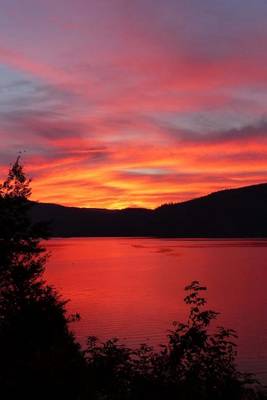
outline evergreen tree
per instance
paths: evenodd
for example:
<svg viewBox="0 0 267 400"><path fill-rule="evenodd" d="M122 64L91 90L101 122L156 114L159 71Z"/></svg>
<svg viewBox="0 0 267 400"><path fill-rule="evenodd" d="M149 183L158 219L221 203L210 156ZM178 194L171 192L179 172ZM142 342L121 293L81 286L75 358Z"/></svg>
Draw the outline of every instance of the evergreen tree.
<svg viewBox="0 0 267 400"><path fill-rule="evenodd" d="M1 394L5 393L7 399L19 398L36 399L79 399L78 392L81 388L81 382L83 363L83 357L79 347L69 329L69 320L66 314L65 306L66 302L61 299L55 290L44 281L43 276L47 255L40 241L48 237L44 224L32 224L29 214L31 204L29 197L31 193L30 182L25 175L19 157L9 170L7 178L0 187L0 345L0 388Z"/></svg>

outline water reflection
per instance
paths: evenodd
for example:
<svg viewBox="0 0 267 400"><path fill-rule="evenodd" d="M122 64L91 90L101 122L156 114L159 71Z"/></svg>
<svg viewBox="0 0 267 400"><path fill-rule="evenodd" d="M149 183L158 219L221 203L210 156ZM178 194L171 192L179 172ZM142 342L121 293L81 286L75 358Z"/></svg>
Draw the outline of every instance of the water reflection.
<svg viewBox="0 0 267 400"><path fill-rule="evenodd" d="M47 277L66 297L71 299L69 306L71 312L78 311L83 319L74 327L81 342L89 334L94 334L104 338L118 336L133 345L147 340L154 344L161 342L170 326L171 321L184 318L186 312L183 300L183 287L194 279L200 280L208 286L208 296L210 307L222 313L218 323L236 329L239 334L239 361L243 368L260 374L267 382L267 321L266 312L267 298L265 286L267 275L266 263L267 249L267 240L193 240L126 238L84 238L80 239L56 239L49 242L48 248L53 251L47 270Z"/></svg>

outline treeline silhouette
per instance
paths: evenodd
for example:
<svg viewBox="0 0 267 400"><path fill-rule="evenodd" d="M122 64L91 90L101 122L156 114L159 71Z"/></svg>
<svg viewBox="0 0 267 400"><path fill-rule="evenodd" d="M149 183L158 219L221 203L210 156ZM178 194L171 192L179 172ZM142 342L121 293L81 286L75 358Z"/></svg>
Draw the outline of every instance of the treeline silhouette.
<svg viewBox="0 0 267 400"><path fill-rule="evenodd" d="M169 237L248 237L267 237L267 184L259 184L253 186L221 191L203 197L177 204L167 204L152 210L141 208L130 208L118 210L66 207L54 204L34 203L31 212L33 220L38 221L48 218L51 222L51 235L60 237L83 236L146 236Z"/></svg>
<svg viewBox="0 0 267 400"><path fill-rule="evenodd" d="M28 212L32 204L27 200L31 193L30 182L25 175L19 158L11 167L6 180L0 186L0 392L0 398L6 400L20 399L113 400L172 399L189 400L193 399L206 400L240 400L267 399L266 392L253 376L239 372L235 364L236 348L235 342L235 331L221 327L211 333L210 324L217 318L217 313L206 308L206 301L202 294L207 289L195 281L185 288L186 292L185 302L189 307L188 320L184 323L176 323L168 334L166 342L157 351L145 344L136 349L132 349L122 344L115 338L102 343L94 336L89 336L86 349L81 348L70 329L70 323L77 319L79 315L67 316L66 303L55 289L44 281L43 274L48 256L41 241L48 238L47 227L44 223L32 223Z"/></svg>

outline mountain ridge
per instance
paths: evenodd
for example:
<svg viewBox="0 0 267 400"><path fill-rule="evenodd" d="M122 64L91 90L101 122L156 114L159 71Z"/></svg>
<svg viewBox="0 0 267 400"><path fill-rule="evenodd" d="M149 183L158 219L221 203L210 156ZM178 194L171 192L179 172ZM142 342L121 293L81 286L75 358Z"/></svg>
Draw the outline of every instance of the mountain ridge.
<svg viewBox="0 0 267 400"><path fill-rule="evenodd" d="M233 189L226 189L214 192L207 195L177 203L164 204L154 209L138 208L113 209L68 207L52 203L34 203L31 213L34 221L46 220L50 221L52 235L65 237L90 236L145 236L168 237L267 237L267 182Z"/></svg>

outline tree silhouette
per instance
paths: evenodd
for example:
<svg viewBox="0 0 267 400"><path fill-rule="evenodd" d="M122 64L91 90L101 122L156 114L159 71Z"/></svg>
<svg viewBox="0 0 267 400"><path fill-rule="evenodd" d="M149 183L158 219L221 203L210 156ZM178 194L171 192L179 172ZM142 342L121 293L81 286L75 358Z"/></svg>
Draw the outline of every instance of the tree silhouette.
<svg viewBox="0 0 267 400"><path fill-rule="evenodd" d="M8 399L23 397L30 399L56 398L56 396L69 399L76 399L80 380L83 361L79 347L69 329L65 306L66 302L62 300L55 290L46 284L43 278L43 274L47 255L40 241L48 237L44 224L32 224L29 215L31 204L28 200L31 193L30 181L26 178L19 157L11 167L7 178L0 187L0 224L1 228L0 237L0 387L1 393L6 393Z"/></svg>

